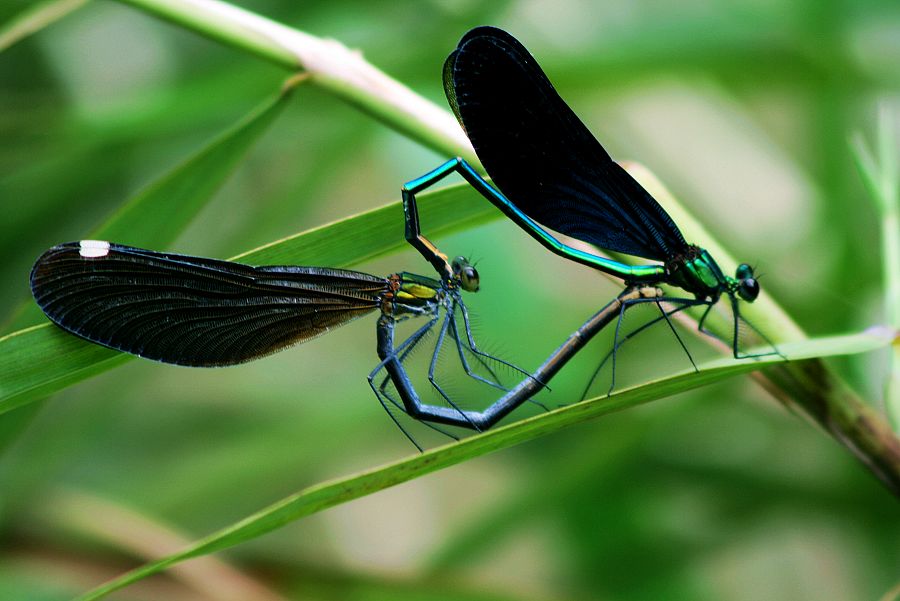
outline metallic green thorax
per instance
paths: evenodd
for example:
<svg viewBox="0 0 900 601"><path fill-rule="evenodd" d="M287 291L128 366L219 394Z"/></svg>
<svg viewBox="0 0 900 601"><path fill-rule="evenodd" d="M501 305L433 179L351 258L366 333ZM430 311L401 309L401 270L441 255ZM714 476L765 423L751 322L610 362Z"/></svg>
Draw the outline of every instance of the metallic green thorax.
<svg viewBox="0 0 900 601"><path fill-rule="evenodd" d="M712 257L705 249L691 245L686 253L671 259L666 263L667 275L666 281L687 291L694 294L700 298L710 297L717 298L723 291L732 291L737 283L734 279L726 276Z"/></svg>
<svg viewBox="0 0 900 601"><path fill-rule="evenodd" d="M666 277L659 283L668 283L679 287L693 294L699 299L717 300L724 292L733 298L738 297L747 302L753 302L761 292L752 267L747 264L742 264L737 267L735 277L725 275L710 254L704 249L691 244L686 253L674 257L666 262Z"/></svg>

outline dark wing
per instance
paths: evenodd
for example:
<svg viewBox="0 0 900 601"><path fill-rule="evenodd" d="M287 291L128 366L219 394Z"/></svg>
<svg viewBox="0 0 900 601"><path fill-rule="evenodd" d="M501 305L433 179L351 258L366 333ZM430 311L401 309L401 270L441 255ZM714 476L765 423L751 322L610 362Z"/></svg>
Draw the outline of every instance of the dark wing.
<svg viewBox="0 0 900 601"><path fill-rule="evenodd" d="M605 249L662 261L686 249L687 244L676 225L657 202L620 166L612 160L601 145L561 98L529 52L510 34L494 27L479 27L467 33L444 64L444 88L450 104L472 143L480 160L498 188L526 215L554 230Z"/></svg>
<svg viewBox="0 0 900 601"><path fill-rule="evenodd" d="M232 262L162 253L86 239L49 248L37 261L31 273L31 287L35 300L49 318L64 329L83 338L108 347L163 362L191 366L219 366L245 362L310 339L377 308L388 281L359 272L311 267L278 266L254 267Z"/></svg>

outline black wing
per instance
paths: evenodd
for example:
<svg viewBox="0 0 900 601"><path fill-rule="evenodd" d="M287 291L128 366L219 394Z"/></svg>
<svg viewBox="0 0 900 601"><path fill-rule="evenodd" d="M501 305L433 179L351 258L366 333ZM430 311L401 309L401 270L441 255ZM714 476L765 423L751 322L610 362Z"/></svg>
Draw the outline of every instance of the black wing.
<svg viewBox="0 0 900 601"><path fill-rule="evenodd" d="M163 362L191 366L219 366L245 362L310 339L377 308L387 285L386 279L346 270L291 266L254 267L232 262L162 253L86 239L49 248L37 261L31 273L31 287L35 300L49 318L64 329L83 338L108 347Z"/></svg>
<svg viewBox="0 0 900 601"><path fill-rule="evenodd" d="M677 227L660 205L620 166L612 160L601 145L561 98L529 52L510 34L494 27L479 27L467 33L444 64L444 88L450 103L488 173L501 191L528 216L554 230L605 249L662 261L686 249L687 244Z"/></svg>

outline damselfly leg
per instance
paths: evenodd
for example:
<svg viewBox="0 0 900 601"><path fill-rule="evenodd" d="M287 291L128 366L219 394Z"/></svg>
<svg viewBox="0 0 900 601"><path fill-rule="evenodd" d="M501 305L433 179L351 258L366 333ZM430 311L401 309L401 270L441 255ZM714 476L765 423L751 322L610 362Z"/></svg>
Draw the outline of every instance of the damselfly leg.
<svg viewBox="0 0 900 601"><path fill-rule="evenodd" d="M488 429L543 389L546 383L600 331L619 316L622 304L637 299L654 299L662 297L662 293L657 287L628 288L589 319L564 342L557 350L553 352L533 374L525 377L505 394L482 411L462 410L424 403L419 397L401 360L402 350L398 352L394 345L395 321L388 316L382 316L378 323L378 352L382 362L371 377L377 376L377 370L386 369L398 393L406 413L415 419L483 431Z"/></svg>
<svg viewBox="0 0 900 601"><path fill-rule="evenodd" d="M596 379L608 361L612 361L610 386L607 392L608 397L615 388L617 353L625 343L659 322L665 321L673 333L689 360L695 371L700 371L692 356L671 321L670 317L691 307L705 304L709 301L701 301L694 299L661 297L657 299L639 299L623 304L617 323L613 346L605 355L593 373L582 395L582 399L586 398ZM645 323L624 335L620 335L621 327L626 310L630 307L649 302L654 302L660 310L660 315ZM662 307L663 302L677 305L673 310L667 311Z"/></svg>

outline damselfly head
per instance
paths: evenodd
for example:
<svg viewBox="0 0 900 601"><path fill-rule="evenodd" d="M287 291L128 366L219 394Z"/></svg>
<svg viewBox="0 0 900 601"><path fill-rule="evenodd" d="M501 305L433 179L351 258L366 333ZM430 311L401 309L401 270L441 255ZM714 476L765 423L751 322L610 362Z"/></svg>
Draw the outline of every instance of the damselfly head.
<svg viewBox="0 0 900 601"><path fill-rule="evenodd" d="M479 290L480 282L479 276L477 271L465 257L457 256L451 263L454 275L463 290L471 292L476 292Z"/></svg>
<svg viewBox="0 0 900 601"><path fill-rule="evenodd" d="M735 279L737 280L737 292L740 298L748 302L753 302L758 296L760 292L760 286L757 279L755 278L753 268L744 262L737 267Z"/></svg>

